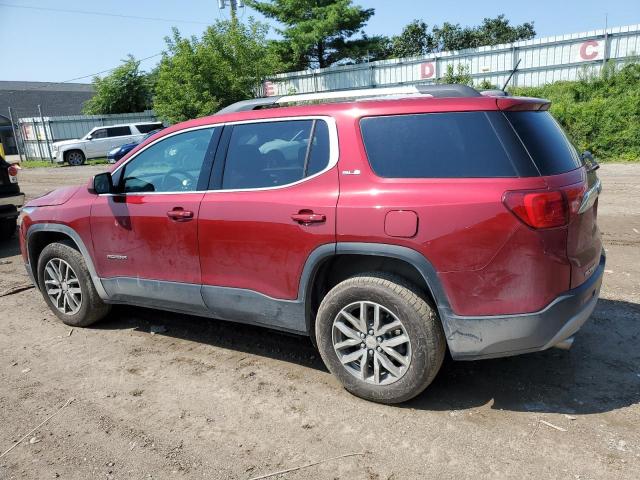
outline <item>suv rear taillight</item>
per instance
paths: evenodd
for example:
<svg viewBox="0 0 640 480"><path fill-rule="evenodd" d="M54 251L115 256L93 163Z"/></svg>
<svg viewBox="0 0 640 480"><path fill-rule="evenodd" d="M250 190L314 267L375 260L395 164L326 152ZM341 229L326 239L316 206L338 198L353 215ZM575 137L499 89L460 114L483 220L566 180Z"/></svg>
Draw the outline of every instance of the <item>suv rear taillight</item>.
<svg viewBox="0 0 640 480"><path fill-rule="evenodd" d="M537 229L555 228L567 225L573 216L577 214L586 188L584 184L575 184L558 190L506 191L503 197L503 203L515 216L528 226Z"/></svg>
<svg viewBox="0 0 640 480"><path fill-rule="evenodd" d="M19 167L15 165L10 165L7 169L7 171L9 178L10 183L18 183L18 174L20 167Z"/></svg>

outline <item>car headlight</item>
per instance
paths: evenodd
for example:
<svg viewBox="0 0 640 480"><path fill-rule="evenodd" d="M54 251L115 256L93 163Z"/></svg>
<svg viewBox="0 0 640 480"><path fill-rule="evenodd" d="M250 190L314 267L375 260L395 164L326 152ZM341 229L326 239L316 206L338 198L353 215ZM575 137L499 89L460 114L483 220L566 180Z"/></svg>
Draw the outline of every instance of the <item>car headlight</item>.
<svg viewBox="0 0 640 480"><path fill-rule="evenodd" d="M117 154L120 149L120 147L118 147L113 149L108 152L109 155L113 155Z"/></svg>

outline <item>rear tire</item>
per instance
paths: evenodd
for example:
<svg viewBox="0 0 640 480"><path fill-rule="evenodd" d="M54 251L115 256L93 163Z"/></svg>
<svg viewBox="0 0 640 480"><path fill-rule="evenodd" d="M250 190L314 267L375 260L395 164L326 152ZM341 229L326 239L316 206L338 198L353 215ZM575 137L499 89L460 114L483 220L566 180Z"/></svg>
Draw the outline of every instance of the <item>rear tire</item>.
<svg viewBox="0 0 640 480"><path fill-rule="evenodd" d="M416 287L397 276L377 273L367 273L352 277L338 284L325 296L319 308L316 320L316 340L321 355L327 367L341 382L350 393L370 401L391 404L407 401L421 393L434 379L442 364L446 348L445 337L439 318Z"/></svg>
<svg viewBox="0 0 640 480"><path fill-rule="evenodd" d="M17 228L17 219L13 218L14 219L8 219L0 220L0 241L8 240L13 237Z"/></svg>
<svg viewBox="0 0 640 480"><path fill-rule="evenodd" d="M79 150L72 150L65 153L65 158L68 164L72 166L82 166L85 162L86 158L83 152Z"/></svg>
<svg viewBox="0 0 640 480"><path fill-rule="evenodd" d="M71 242L64 241L49 244L42 251L38 259L38 284L45 300L49 307L65 324L76 327L86 327L104 318L109 312L111 307L102 301L96 290L82 255Z"/></svg>

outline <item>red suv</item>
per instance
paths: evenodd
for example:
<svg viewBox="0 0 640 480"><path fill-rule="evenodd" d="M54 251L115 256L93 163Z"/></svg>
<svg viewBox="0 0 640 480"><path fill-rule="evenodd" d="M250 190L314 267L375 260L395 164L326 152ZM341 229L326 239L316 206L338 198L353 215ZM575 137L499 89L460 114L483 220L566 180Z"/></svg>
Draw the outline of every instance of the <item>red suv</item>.
<svg viewBox="0 0 640 480"><path fill-rule="evenodd" d="M22 212L21 247L27 269L53 312L70 326L87 326L107 315L111 304L123 303L259 325L312 337L328 367L350 392L370 400L391 403L409 400L428 386L441 366L447 348L456 361L500 357L570 345L574 335L591 314L598 298L605 263L596 217L600 183L595 173L597 164L576 151L550 113L548 100L482 94L466 86L429 86L264 98L233 104L217 114L175 125L147 139L106 173L96 175L87 187L62 188L28 203Z"/></svg>

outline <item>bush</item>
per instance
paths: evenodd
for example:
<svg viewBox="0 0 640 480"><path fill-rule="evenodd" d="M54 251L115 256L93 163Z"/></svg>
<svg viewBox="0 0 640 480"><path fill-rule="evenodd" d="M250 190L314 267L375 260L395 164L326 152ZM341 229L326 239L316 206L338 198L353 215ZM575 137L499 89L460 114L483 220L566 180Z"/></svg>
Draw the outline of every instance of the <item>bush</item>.
<svg viewBox="0 0 640 480"><path fill-rule="evenodd" d="M552 101L551 111L563 126L579 151L590 150L600 161L613 161L617 160L640 161L640 63L630 63L617 70L611 62L598 75L585 71L578 81L565 81L538 87L510 88L510 93L516 95L546 98Z"/></svg>

